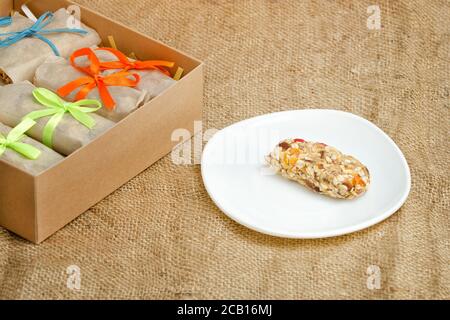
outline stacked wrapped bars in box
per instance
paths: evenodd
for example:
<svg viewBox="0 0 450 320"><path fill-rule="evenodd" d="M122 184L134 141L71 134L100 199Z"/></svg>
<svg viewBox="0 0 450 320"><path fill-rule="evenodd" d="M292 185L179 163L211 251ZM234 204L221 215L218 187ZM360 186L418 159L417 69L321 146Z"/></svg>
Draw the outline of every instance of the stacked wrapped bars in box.
<svg viewBox="0 0 450 320"><path fill-rule="evenodd" d="M79 22L80 28L67 28L67 21L74 18L62 7L53 13L47 12L40 16L35 22L17 12L11 17L2 17L7 23L0 24L0 160L8 163L32 175L37 175L62 160L73 152L89 143L115 125L119 121L175 83L168 70L174 66L172 62L160 60L139 61L128 57L117 49L111 48L99 47L101 40L96 31Z"/></svg>

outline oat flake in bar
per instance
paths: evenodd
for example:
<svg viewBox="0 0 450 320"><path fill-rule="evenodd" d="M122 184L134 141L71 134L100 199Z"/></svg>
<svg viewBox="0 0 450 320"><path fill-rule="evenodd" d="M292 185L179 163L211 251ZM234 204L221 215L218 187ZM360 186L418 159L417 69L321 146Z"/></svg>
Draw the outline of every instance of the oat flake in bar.
<svg viewBox="0 0 450 320"><path fill-rule="evenodd" d="M367 189L370 183L370 177L368 169L359 161L352 156L343 154L336 149L323 143L309 142L302 139L287 139L280 142L270 154L266 156L266 160L270 167L282 176L295 181L304 186L314 191L334 198L351 199L362 195Z"/></svg>

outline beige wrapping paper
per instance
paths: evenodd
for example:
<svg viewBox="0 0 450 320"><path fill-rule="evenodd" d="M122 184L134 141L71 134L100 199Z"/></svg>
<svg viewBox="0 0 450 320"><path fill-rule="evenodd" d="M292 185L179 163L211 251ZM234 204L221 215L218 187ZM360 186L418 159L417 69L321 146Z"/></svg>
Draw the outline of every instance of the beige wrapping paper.
<svg viewBox="0 0 450 320"><path fill-rule="evenodd" d="M31 81L34 75L36 69L47 57L55 55L49 45L43 41L35 37L28 37L17 42L8 47L0 48L0 77L7 83L15 83L26 80ZM43 35L54 43L62 57L68 57L73 51L83 47L97 45L102 41L96 31L82 24L79 27L89 32L85 35L73 33L54 33ZM0 33L3 33L22 30L33 25L31 20L15 12L13 19L13 23L9 26L0 29ZM53 21L42 30L60 28L67 28L67 26L70 16L63 7L55 12ZM7 38L4 35L1 39Z"/></svg>
<svg viewBox="0 0 450 320"><path fill-rule="evenodd" d="M28 18L17 12L16 11L12 17L12 23L8 25L0 27L0 34L2 33L6 33L19 31L24 29L25 28L32 26L34 22ZM0 39L3 39L9 37L7 36L0 36Z"/></svg>
<svg viewBox="0 0 450 320"><path fill-rule="evenodd" d="M28 144L40 150L41 152L40 156L35 160L31 160L24 157L20 154L13 150L6 148L5 152L0 156L0 160L16 167L34 176L38 175L42 172L51 167L60 161L64 159L64 157L42 144L35 140L25 136L20 142ZM0 133L6 137L12 129L4 124L0 123Z"/></svg>
<svg viewBox="0 0 450 320"><path fill-rule="evenodd" d="M72 67L68 61L60 57L49 57L36 71L34 80L34 84L39 87L43 87L51 90L56 91L62 86L70 82L86 75ZM145 103L149 98L147 92L138 90L130 87L112 86L108 86L108 90L115 101L116 105L114 110L109 110L104 107L96 112L100 115L113 121L118 122ZM88 95L87 98L101 100L98 89L94 88ZM64 99L73 101L80 88L76 88L69 96Z"/></svg>
<svg viewBox="0 0 450 320"><path fill-rule="evenodd" d="M128 72L137 73L141 78L136 88L136 89L144 91L148 93L150 99L155 97L162 93L166 89L177 82L174 79L157 70L138 70L132 69ZM102 62L117 61L118 59L115 55L110 52L102 50L94 50L97 48L92 48L98 59ZM74 59L76 64L80 66L89 66L90 62L85 56ZM102 74L108 75L122 70L116 69L106 70ZM131 61L135 61L134 60L130 58Z"/></svg>
<svg viewBox="0 0 450 320"><path fill-rule="evenodd" d="M53 141L53 149L64 155L68 155L83 146L87 144L113 126L115 123L95 114L90 114L94 119L96 123L92 129L89 129L76 120L71 115L66 114L56 128L54 132ZM33 111L40 110L46 108L34 100L32 92L35 87L29 82L16 83L0 87L0 122L12 127L16 126L26 115ZM50 118L47 117L36 120L37 124L26 133L37 141L42 141L43 128Z"/></svg>

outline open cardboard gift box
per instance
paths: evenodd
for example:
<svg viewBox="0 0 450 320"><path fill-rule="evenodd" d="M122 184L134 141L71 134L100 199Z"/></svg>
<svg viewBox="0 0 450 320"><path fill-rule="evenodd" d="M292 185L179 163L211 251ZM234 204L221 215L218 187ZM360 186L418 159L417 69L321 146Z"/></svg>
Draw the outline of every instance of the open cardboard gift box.
<svg viewBox="0 0 450 320"><path fill-rule="evenodd" d="M0 160L0 225L21 236L35 243L41 242L172 150L175 142L171 141L171 133L178 128L186 128L194 135L194 121L201 120L203 92L203 67L201 62L187 55L91 10L79 6L81 10L81 21L96 30L101 37L104 45L108 44L108 36L112 34L119 49L126 53L134 52L140 60L157 59L175 61L174 73L178 66L184 69L183 77L178 82L118 123L111 129L88 145L76 151L55 166L37 176L30 175ZM21 12L21 5L25 2L34 14L38 16L47 11L52 11L75 4L64 0L0 0L0 16L6 16L13 10Z"/></svg>

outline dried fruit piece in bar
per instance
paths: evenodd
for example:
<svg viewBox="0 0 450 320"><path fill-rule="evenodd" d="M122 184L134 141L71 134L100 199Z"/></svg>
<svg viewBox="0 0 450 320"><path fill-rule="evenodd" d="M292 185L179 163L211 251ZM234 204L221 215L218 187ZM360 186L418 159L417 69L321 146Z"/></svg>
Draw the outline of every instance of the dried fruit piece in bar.
<svg viewBox="0 0 450 320"><path fill-rule="evenodd" d="M279 174L284 177L297 182L302 185L314 191L334 198L349 199L355 198L361 195L367 190L370 183L370 177L369 170L357 159L349 155L345 155L335 148L319 142L310 142L298 138L294 139L287 139L280 142L266 158L268 165Z"/></svg>

